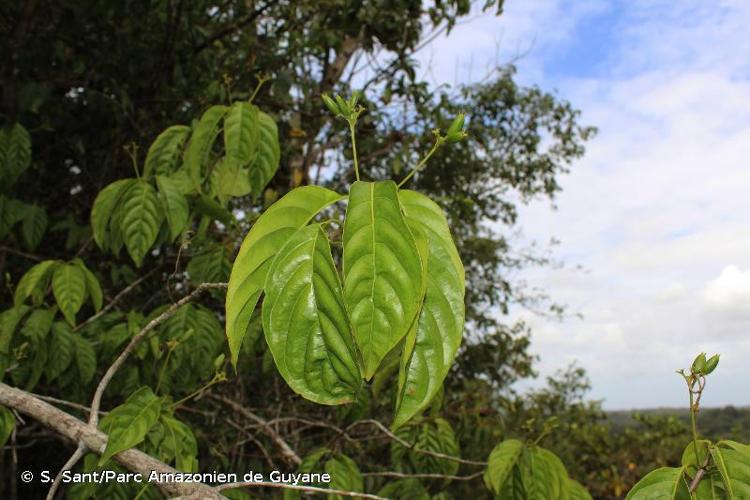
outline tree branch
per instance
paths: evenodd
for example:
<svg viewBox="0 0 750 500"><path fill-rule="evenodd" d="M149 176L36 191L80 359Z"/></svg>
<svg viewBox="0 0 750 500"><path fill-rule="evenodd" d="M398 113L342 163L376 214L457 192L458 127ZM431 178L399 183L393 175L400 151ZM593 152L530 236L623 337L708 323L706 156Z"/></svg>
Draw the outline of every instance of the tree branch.
<svg viewBox="0 0 750 500"><path fill-rule="evenodd" d="M91 411L89 417L89 424L96 426L98 422L98 412L101 405L101 401L104 391L109 384L113 376L125 362L130 355L147 334L170 317L183 305L189 302L205 290L212 289L227 288L227 283L203 283L189 294L170 306L167 310L152 320L138 332L104 374L97 387L91 405Z"/></svg>
<svg viewBox="0 0 750 500"><path fill-rule="evenodd" d="M14 409L33 418L50 429L74 442L83 444L85 448L99 455L104 450L107 440L107 435L90 425L19 389L0 383L0 404ZM147 477L154 471L158 474L179 474L177 470L162 462L136 449L130 449L114 455L113 459L124 467L131 471L140 473ZM170 482L158 482L157 486L166 494L172 496L177 495L185 498L204 499L218 499L223 497L216 490L202 483Z"/></svg>

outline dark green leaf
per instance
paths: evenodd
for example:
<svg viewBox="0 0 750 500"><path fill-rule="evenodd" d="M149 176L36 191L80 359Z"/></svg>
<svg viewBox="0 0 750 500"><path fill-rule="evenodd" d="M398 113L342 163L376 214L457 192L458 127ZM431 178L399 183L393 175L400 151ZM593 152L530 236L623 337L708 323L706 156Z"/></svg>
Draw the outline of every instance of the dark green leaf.
<svg viewBox="0 0 750 500"><path fill-rule="evenodd" d="M79 266L72 263L68 263L57 266L52 276L52 287L55 298L60 309L68 323L74 326L76 322L75 316L80 309L86 297L86 276Z"/></svg>
<svg viewBox="0 0 750 500"><path fill-rule="evenodd" d="M41 241L47 226L47 217L46 212L43 208L33 205L28 207L23 217L23 221L21 226L21 230L25 245L31 250L35 249Z"/></svg>
<svg viewBox="0 0 750 500"><path fill-rule="evenodd" d="M155 396L149 387L142 387L134 393L121 405L112 410L101 422L101 429L108 434L106 447L99 460L99 465L106 463L113 455L133 447L142 442L148 432L157 421L161 411L161 400Z"/></svg>
<svg viewBox="0 0 750 500"><path fill-rule="evenodd" d="M96 370L96 354L90 342L84 338L74 334L73 339L75 346L75 358L80 378L80 382L83 384L88 384L91 380Z"/></svg>
<svg viewBox="0 0 750 500"><path fill-rule="evenodd" d="M91 224L94 238L97 244L101 249L112 248L111 242L109 242L109 235L110 222L123 194L137 181L134 179L121 179L110 184L99 193L94 202L91 212Z"/></svg>
<svg viewBox="0 0 750 500"><path fill-rule="evenodd" d="M19 282L14 295L14 304L17 306L21 305L30 295L34 304L39 304L46 292L50 277L59 263L58 261L50 260L46 260L35 265L25 273Z"/></svg>
<svg viewBox="0 0 750 500"><path fill-rule="evenodd" d="M15 418L13 414L9 409L5 407L0 405L0 448L3 447L12 433L12 432L15 427Z"/></svg>
<svg viewBox="0 0 750 500"><path fill-rule="evenodd" d="M148 182L138 180L123 194L120 209L122 213L119 223L123 241L131 257L137 266L141 265L143 258L156 240L164 215L164 211L154 189Z"/></svg>

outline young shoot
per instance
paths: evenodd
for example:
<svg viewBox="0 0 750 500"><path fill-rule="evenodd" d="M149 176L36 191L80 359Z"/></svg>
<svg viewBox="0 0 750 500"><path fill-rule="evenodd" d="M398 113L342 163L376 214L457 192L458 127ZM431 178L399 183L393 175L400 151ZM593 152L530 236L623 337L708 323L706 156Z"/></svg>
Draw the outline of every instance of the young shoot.
<svg viewBox="0 0 750 500"><path fill-rule="evenodd" d="M358 158L356 144L355 130L357 121L361 113L365 111L364 107L357 104L359 97L359 93L355 91L349 100L344 100L340 95L336 95L334 99L326 94L322 94L322 98L327 108L337 117L341 117L348 123L351 139L353 160L356 180L360 180L358 165Z"/></svg>

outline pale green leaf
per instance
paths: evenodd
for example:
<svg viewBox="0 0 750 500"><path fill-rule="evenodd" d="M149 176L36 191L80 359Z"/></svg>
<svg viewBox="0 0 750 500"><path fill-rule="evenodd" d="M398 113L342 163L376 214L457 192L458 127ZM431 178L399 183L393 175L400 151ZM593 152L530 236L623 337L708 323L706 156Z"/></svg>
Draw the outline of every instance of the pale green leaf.
<svg viewBox="0 0 750 500"><path fill-rule="evenodd" d="M504 485L511 475L513 469L520 457L524 446L521 441L514 439L507 439L496 446L490 454L488 461L488 466L484 476L484 481L488 488L496 495L500 495Z"/></svg>
<svg viewBox="0 0 750 500"><path fill-rule="evenodd" d="M46 212L43 208L33 205L27 208L22 219L21 230L22 235L25 245L31 250L35 249L41 241L47 226L47 217Z"/></svg>
<svg viewBox="0 0 750 500"><path fill-rule="evenodd" d="M342 198L339 194L318 186L304 186L291 191L271 206L260 216L246 236L235 260L229 280L226 303L226 329L232 361L235 368L241 345L250 324L250 319L261 294L271 260L295 231L304 226L321 210Z"/></svg>
<svg viewBox="0 0 750 500"><path fill-rule="evenodd" d="M190 133L190 127L182 125L175 125L169 127L160 134L154 141L150 147L147 154L144 166L143 177L147 180L152 174L159 175L166 175L171 173L177 168L183 146Z"/></svg>
<svg viewBox="0 0 750 500"><path fill-rule="evenodd" d="M465 312L464 299L465 283L464 270L442 209L427 197L414 191L401 190L399 196L406 220L413 232L427 238L428 246L426 292L416 325L415 337L409 340L414 344L404 351L406 361L401 370L397 408L393 426L398 427L425 408L439 390L454 360L462 339Z"/></svg>
<svg viewBox="0 0 750 500"><path fill-rule="evenodd" d="M124 244L136 265L140 266L144 257L156 240L165 213L154 189L148 182L138 180L123 195L120 208L122 215L119 222Z"/></svg>
<svg viewBox="0 0 750 500"><path fill-rule="evenodd" d="M204 168L208 160L216 138L219 133L222 120L228 109L226 106L217 105L211 107L205 111L198 122L195 126L184 156L185 164L196 191L200 192L205 173Z"/></svg>
<svg viewBox="0 0 750 500"><path fill-rule="evenodd" d="M134 393L121 405L112 410L101 422L101 429L108 434L106 447L99 460L99 465L106 463L111 457L118 453L131 448L142 442L149 430L158 421L161 410L161 400L155 396L150 387L142 387Z"/></svg>
<svg viewBox="0 0 750 500"><path fill-rule="evenodd" d="M319 224L313 224L295 232L273 260L265 284L265 297L263 305L263 327L266 339L279 372L293 390L305 398L321 404L340 404L354 401L361 380L338 275L332 258L328 239Z"/></svg>
<svg viewBox="0 0 750 500"><path fill-rule="evenodd" d="M135 179L121 179L110 184L101 191L100 191L95 200L91 212L91 224L94 240L101 249L112 248L108 242L110 222L122 196L136 181Z"/></svg>
<svg viewBox="0 0 750 500"><path fill-rule="evenodd" d="M226 156L235 160L241 165L246 165L252 161L255 156L258 147L259 129L257 108L248 102L235 102L229 109L224 117L224 132L225 152Z"/></svg>
<svg viewBox="0 0 750 500"><path fill-rule="evenodd" d="M418 312L422 299L419 293L423 288L425 278L416 242L402 214L395 182L385 181L372 183L357 181L351 187L343 233L344 300L353 325L355 339L363 358L364 365L363 374L368 381L372 377L384 357L407 333Z"/></svg>
<svg viewBox="0 0 750 500"><path fill-rule="evenodd" d="M24 302L31 295L33 304L39 304L46 292L50 277L59 264L59 261L50 260L46 260L35 265L25 273L19 282L14 295L14 303L17 307Z"/></svg>
<svg viewBox="0 0 750 500"><path fill-rule="evenodd" d="M178 184L169 177L162 175L157 175L156 180L159 192L159 196L165 211L170 230L170 234L171 240L176 239L183 231L187 225L189 217L189 210L187 200L181 192Z"/></svg>
<svg viewBox="0 0 750 500"><path fill-rule="evenodd" d="M262 111L258 111L257 123L259 128L259 142L255 158L250 167L249 174L253 193L256 198L259 197L278 169L280 157L280 150L277 125L271 117Z"/></svg>
<svg viewBox="0 0 750 500"><path fill-rule="evenodd" d="M225 201L231 197L237 197L246 195L251 192L251 187L249 179L249 169L241 166L239 162L232 158L224 157L213 170L212 175L212 193L219 197L221 200Z"/></svg>
<svg viewBox="0 0 750 500"><path fill-rule="evenodd" d="M65 263L56 267L52 276L52 288L54 296L60 309L68 323L72 325L76 325L76 320L75 316L80 309L86 297L87 290L86 283L86 276L79 266L72 263Z"/></svg>
<svg viewBox="0 0 750 500"><path fill-rule="evenodd" d="M651 472L642 478L627 494L626 500L689 500L690 496L684 473L686 468L682 468L661 467Z"/></svg>

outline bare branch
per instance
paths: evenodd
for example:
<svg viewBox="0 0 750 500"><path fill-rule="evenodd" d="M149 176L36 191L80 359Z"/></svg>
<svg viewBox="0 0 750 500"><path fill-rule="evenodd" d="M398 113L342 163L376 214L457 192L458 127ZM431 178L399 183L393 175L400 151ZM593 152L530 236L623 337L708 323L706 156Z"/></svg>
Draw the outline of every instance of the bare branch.
<svg viewBox="0 0 750 500"><path fill-rule="evenodd" d="M437 474L411 474L392 471L385 471L383 472L363 472L362 475L363 476L391 477L409 479L442 479L460 481L468 481L473 480L483 475L485 471L480 471L467 476L461 476Z"/></svg>
<svg viewBox="0 0 750 500"><path fill-rule="evenodd" d="M309 486L300 486L283 483L269 482L262 481L262 482L227 483L216 487L216 490L222 491L228 489L258 487L263 487L293 490L312 493L321 493L340 496L378 500L387 500L386 498L371 494L340 490Z"/></svg>
<svg viewBox="0 0 750 500"><path fill-rule="evenodd" d="M259 427L273 442L279 450L284 460L289 463L295 465L299 465L302 461L298 455L278 433L269 425L267 421L229 398L223 396L209 395L210 398L223 402L245 417L257 423Z"/></svg>
<svg viewBox="0 0 750 500"><path fill-rule="evenodd" d="M391 439L397 442L403 446L418 453L456 462L468 465L483 466L487 466L488 462L469 460L437 452L415 448L415 444L408 442L395 434L377 420L371 419L356 421L344 430L346 431L357 426L366 424L375 426Z"/></svg>
<svg viewBox="0 0 750 500"><path fill-rule="evenodd" d="M87 450L100 454L106 448L107 435L90 425L66 413L22 390L0 383L0 404L14 409L33 418L50 429L74 442L83 444ZM136 449L130 449L114 455L114 460L131 471L140 473L147 477L154 471L158 474L172 475L179 474L177 470L162 462ZM189 498L223 498L216 490L202 483L172 482L158 482L157 486L166 494L172 496L181 496Z"/></svg>
<svg viewBox="0 0 750 500"><path fill-rule="evenodd" d="M101 379L96 389L91 405L91 411L89 417L89 424L96 426L98 422L98 413L104 391L114 375L124 363L132 352L145 337L151 331L170 317L183 305L191 301L205 290L212 289L221 289L227 287L227 283L203 283L189 294L170 306L168 309L152 320L136 334L114 362L107 370Z"/></svg>

